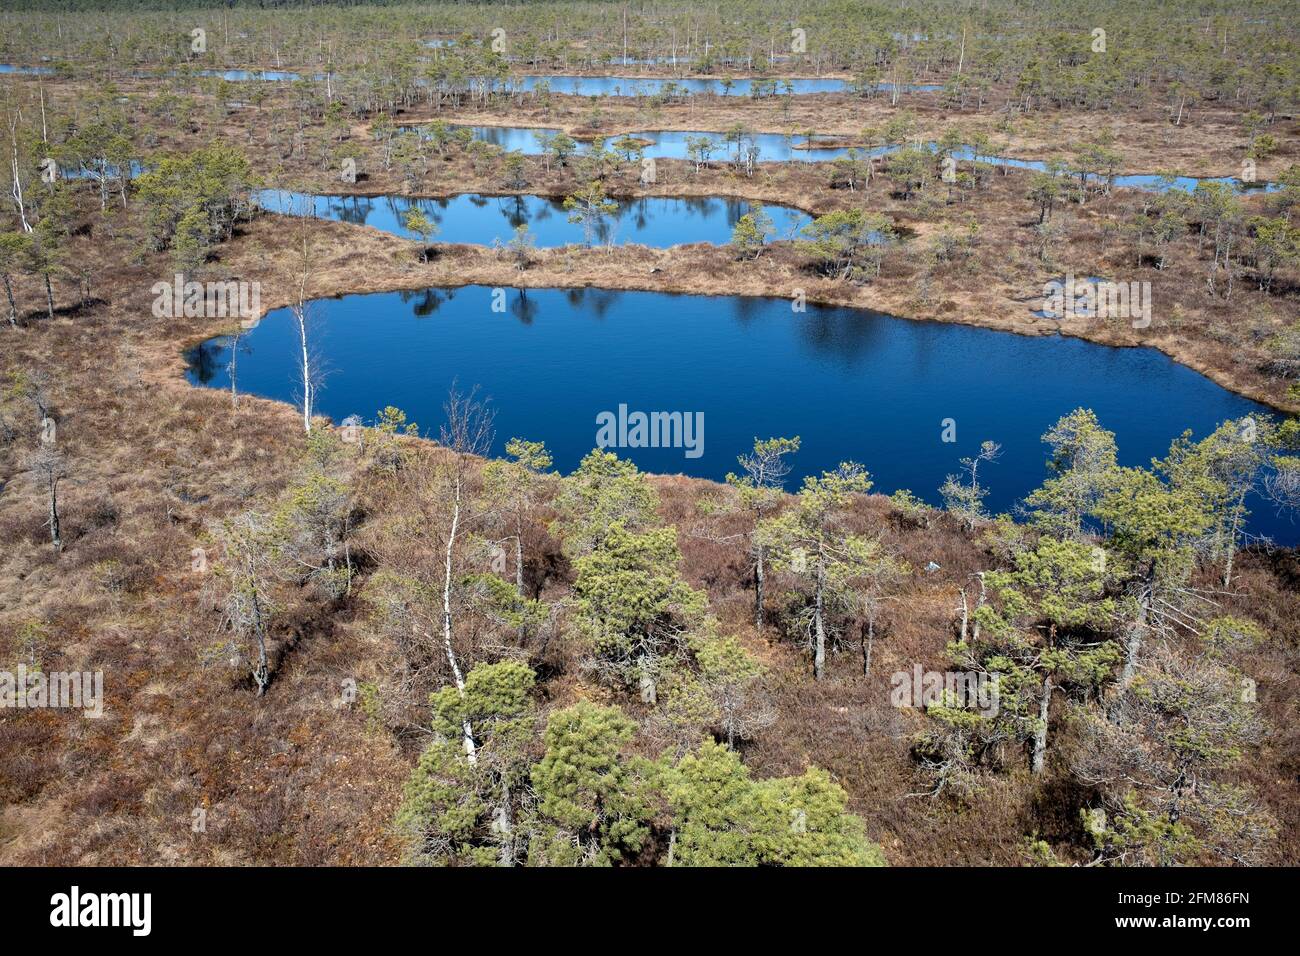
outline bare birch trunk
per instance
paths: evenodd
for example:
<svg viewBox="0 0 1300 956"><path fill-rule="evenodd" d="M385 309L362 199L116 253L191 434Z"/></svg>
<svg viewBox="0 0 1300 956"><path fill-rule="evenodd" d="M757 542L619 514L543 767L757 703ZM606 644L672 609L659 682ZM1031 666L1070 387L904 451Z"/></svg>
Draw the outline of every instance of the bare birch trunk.
<svg viewBox="0 0 1300 956"><path fill-rule="evenodd" d="M1031 766L1032 772L1037 775L1042 773L1044 769L1047 746L1048 726L1048 718L1050 706L1050 700L1053 689L1051 675L1044 676L1042 695L1039 706L1038 725L1035 731Z"/></svg>
<svg viewBox="0 0 1300 956"><path fill-rule="evenodd" d="M461 506L461 478L458 472L455 481L455 489L453 505L453 517L445 554L445 569L443 593L443 632L444 648L458 691L463 699L465 692L465 682L454 653L452 636L451 588L452 584L454 543L458 532ZM470 722L467 718L462 721L463 745L469 765L475 765L477 761L476 750Z"/></svg>
<svg viewBox="0 0 1300 956"><path fill-rule="evenodd" d="M823 560L819 556L816 585L814 617L814 675L817 680L822 679L824 670L826 634L823 615L824 611L824 588L825 572Z"/></svg>

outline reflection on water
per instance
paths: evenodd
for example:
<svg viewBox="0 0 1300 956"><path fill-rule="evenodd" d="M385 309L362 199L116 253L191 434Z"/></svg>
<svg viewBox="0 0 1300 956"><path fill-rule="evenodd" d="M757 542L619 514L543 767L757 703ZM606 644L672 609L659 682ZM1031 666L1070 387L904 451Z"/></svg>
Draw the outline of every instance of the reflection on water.
<svg viewBox="0 0 1300 956"><path fill-rule="evenodd" d="M749 133L744 143L759 148L758 162L828 162L848 155L855 147L820 145L816 136L810 141L804 134ZM703 138L710 142L712 150L710 158L715 161L734 156L736 144L723 133L708 131L650 131L633 131L625 135L646 142L643 155L656 158L688 159L690 140ZM1231 184L1239 191L1274 191L1280 188L1276 183L1248 182L1229 177L1209 177L1165 176L1153 174L1118 175L1114 180L1115 187L1159 191L1175 188L1190 191L1200 182L1221 182ZM524 127L468 126L473 136L506 150L534 154L542 153L542 141L558 131L552 128ZM1043 161L980 154L979 160L994 166L1045 171L1048 165ZM869 150L858 148L863 155L882 156L897 150L898 146L879 146ZM962 147L953 155L961 161L972 162L977 158L970 147ZM617 134L605 138L607 148L623 134ZM580 142L577 149L580 153L588 149L588 144ZM933 151L936 144L930 143L925 146ZM420 130L421 125L406 128Z"/></svg>
<svg viewBox="0 0 1300 956"><path fill-rule="evenodd" d="M419 238L404 225L407 211L415 207L437 226L435 242L487 244L509 242L516 228L525 224L540 248L584 242L584 227L571 221L561 199L533 195L499 196L464 194L438 199L415 199L393 196L313 196L279 190L266 190L255 194L255 201L266 210L294 215L308 215L372 227L408 238ZM725 197L645 198L618 201L618 209L593 227L593 241L600 244L636 243L661 248L686 242L728 243L736 222L753 208L748 201ZM786 207L764 206L780 237L789 237L810 220L806 214Z"/></svg>
<svg viewBox="0 0 1300 956"><path fill-rule="evenodd" d="M796 161L815 162L828 161L847 154L849 148L816 146L816 137L810 142L804 134L790 135L776 133L750 133L745 140L745 145L755 145L759 150L759 161ZM642 155L657 158L688 159L689 139L705 138L712 145L711 159L720 160L735 154L736 144L728 141L723 133L699 131L635 131L625 135L645 143ZM507 151L515 151L535 156L543 151L543 142L558 131L552 128L531 127L466 126L473 136ZM590 148L589 142L579 141L576 148L579 155ZM607 148L624 135L620 133L605 138ZM405 128L420 131L428 128L418 125ZM878 155L883 151L875 150L872 155Z"/></svg>
<svg viewBox="0 0 1300 956"><path fill-rule="evenodd" d="M233 336L219 336L208 340L195 346L185 353L188 377L195 384L212 385L219 374L229 366Z"/></svg>
<svg viewBox="0 0 1300 956"><path fill-rule="evenodd" d="M351 296L315 303L311 342L332 372L318 396L318 409L337 421L356 413L369 422L387 404L403 408L424 433L436 434L451 381L481 386L497 410L497 450L514 435L548 442L558 467L568 472L595 443L595 415L627 403L629 409L704 412L704 456L689 460L673 449L625 449L643 469L721 479L756 436L799 435L803 439L791 485L844 459L863 461L884 493L906 487L934 502L943 479L986 438L1003 443L1004 455L988 472L992 507L1005 511L1043 480L1046 451L1039 438L1058 418L1079 406L1091 407L1117 435L1123 464L1146 464L1187 427L1199 438L1225 419L1268 413L1152 349L1113 349L1072 338L1034 338L956 325L911 322L863 310L815 307L795 314L786 300L625 292L589 288L508 290L503 308L490 287L469 287ZM245 335L237 367L239 391L292 401L298 376L296 326L287 310L278 310ZM229 339L216 338L189 352L191 382L229 389ZM1298 538L1291 523L1257 504L1253 528L1289 544ZM942 421L957 420L957 442L942 442Z"/></svg>
<svg viewBox="0 0 1300 956"><path fill-rule="evenodd" d="M396 293L401 301L410 305L413 315L417 318L426 318L435 314L444 304L453 300L456 294L457 289L427 288L422 290L404 290Z"/></svg>

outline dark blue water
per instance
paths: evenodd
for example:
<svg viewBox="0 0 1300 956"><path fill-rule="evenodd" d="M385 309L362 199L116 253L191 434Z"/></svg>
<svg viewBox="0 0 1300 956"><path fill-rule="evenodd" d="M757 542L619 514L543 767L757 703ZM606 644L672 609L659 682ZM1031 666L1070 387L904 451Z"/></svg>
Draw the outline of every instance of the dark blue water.
<svg viewBox="0 0 1300 956"><path fill-rule="evenodd" d="M909 321L862 310L814 307L796 315L786 300L595 290L501 290L502 312L493 311L493 289L470 287L352 296L315 303L311 337L327 374L317 410L337 421L356 413L369 423L386 404L401 407L424 432L436 434L449 386L480 386L497 411L497 454L511 436L545 441L566 473L596 444L598 413L627 411L703 413L703 454L692 459L683 448L617 449L646 470L722 479L756 437L800 435L803 442L790 483L850 458L866 465L882 493L906 487L935 504L943 478L987 439L1002 443L1003 457L980 472L992 508L1005 511L1045 478L1042 435L1059 417L1080 406L1092 408L1117 437L1123 464L1147 464L1187 427L1202 437L1225 419L1267 414L1263 407L1230 393L1154 350L1112 348L1060 337L1031 338L961 326ZM239 390L291 402L295 394L296 327L287 311L279 309L243 337L237 366ZM190 382L228 389L229 339L218 337L188 353ZM1292 524L1259 507L1254 528L1289 543L1297 538ZM956 443L941 441L945 418L956 419Z"/></svg>
<svg viewBox="0 0 1300 956"><path fill-rule="evenodd" d="M584 242L583 226L570 222L560 199L535 196L488 196L468 193L442 199L412 199L404 197L315 196L268 189L255 195L255 201L267 210L294 215L309 215L373 227L409 238L418 237L403 225L406 212L416 206L438 226L435 242L485 244L510 241L517 225L526 224L539 249ZM754 207L744 200L710 197L702 198L647 198L619 201L619 207L592 239L601 245L635 243L660 248L682 243L705 242L720 244L729 242L736 222ZM811 219L805 213L786 207L766 206L779 237L790 237Z"/></svg>

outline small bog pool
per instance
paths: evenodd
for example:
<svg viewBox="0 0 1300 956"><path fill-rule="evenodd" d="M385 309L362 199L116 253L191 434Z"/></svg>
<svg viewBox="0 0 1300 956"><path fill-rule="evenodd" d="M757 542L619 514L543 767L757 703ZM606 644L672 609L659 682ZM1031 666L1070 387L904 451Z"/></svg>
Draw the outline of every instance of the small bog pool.
<svg viewBox="0 0 1300 956"><path fill-rule="evenodd" d="M533 195L499 196L464 194L438 199L415 199L397 196L313 195L265 189L253 197L263 209L291 215L304 215L369 226L409 238L419 237L405 225L407 211L416 207L438 228L431 241L488 245L510 241L517 226L526 225L539 249L585 242L584 227L571 221L561 199ZM729 242L736 222L754 208L748 201L719 197L694 198L643 198L617 201L617 210L604 218L591 237L599 245L633 243L662 248L682 243L705 242L720 244ZM812 218L797 210L779 206L766 206L779 238L790 238Z"/></svg>

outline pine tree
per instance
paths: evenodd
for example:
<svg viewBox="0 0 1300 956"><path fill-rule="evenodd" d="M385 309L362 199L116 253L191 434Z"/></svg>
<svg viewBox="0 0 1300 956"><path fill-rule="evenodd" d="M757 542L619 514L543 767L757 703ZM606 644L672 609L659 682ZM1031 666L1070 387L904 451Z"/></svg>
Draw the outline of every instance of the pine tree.
<svg viewBox="0 0 1300 956"><path fill-rule="evenodd" d="M538 802L529 845L529 862L534 865L608 865L625 860L639 851L649 836L651 768L646 761L628 755L627 746L636 731L636 724L618 709L582 702L551 714L544 734L545 754L531 771L531 782Z"/></svg>
<svg viewBox="0 0 1300 956"><path fill-rule="evenodd" d="M743 474L728 473L726 483L737 491L741 506L751 514L753 525L749 534L749 544L755 567L755 626L761 630L763 626L763 612L765 572L765 547L758 538L758 529L764 517L776 509L785 495L783 483L790 470L790 465L785 459L799 450L800 440L797 436L791 439L775 438L764 440L755 439L752 452L738 457Z"/></svg>
<svg viewBox="0 0 1300 956"><path fill-rule="evenodd" d="M396 819L396 828L408 838L407 856L414 862L515 865L522 841L516 827L527 776L536 715L531 693L536 679L532 670L520 661L476 665L467 675L463 692L450 685L431 695L433 742L426 748L406 784L404 798ZM475 760L470 761L461 743L461 728L467 723L475 729Z"/></svg>
<svg viewBox="0 0 1300 956"><path fill-rule="evenodd" d="M740 218L733 229L731 240L731 245L738 258L746 260L756 259L760 256L767 241L775 232L772 221L760 205L755 205L751 211Z"/></svg>
<svg viewBox="0 0 1300 956"><path fill-rule="evenodd" d="M575 560L574 591L581 629L592 645L597 668L615 683L638 688L643 702L655 704L660 676L685 654L685 635L704 612L705 596L689 587L680 577L680 555L675 528L667 527L632 533L620 522L613 523L600 546Z"/></svg>
<svg viewBox="0 0 1300 956"><path fill-rule="evenodd" d="M855 576L878 556L878 544L843 531L841 511L850 504L855 495L866 494L873 485L868 474L858 463L844 462L835 470L806 478L795 507L786 513L762 522L759 539L763 546L771 550L775 566L792 574L800 581L807 605L798 616L813 649L813 674L818 679L823 678L828 634L832 635L837 614L852 603L852 583Z"/></svg>
<svg viewBox="0 0 1300 956"><path fill-rule="evenodd" d="M561 514L556 526L563 536L565 552L572 557L580 556L599 546L613 525L618 521L628 532L634 532L656 523L657 495L633 462L620 458L614 453L596 449L585 456L576 470L563 480L557 507Z"/></svg>

